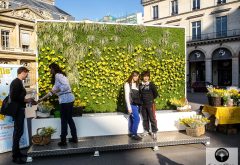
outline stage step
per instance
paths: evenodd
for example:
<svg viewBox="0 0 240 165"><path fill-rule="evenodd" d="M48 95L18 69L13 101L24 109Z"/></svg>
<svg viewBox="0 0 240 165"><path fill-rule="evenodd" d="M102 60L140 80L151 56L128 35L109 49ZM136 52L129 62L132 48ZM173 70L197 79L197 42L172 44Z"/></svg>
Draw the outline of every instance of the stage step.
<svg viewBox="0 0 240 165"><path fill-rule="evenodd" d="M173 132L159 132L157 135L157 141L153 140L150 135L145 137L143 137L142 141L137 141L133 140L127 135L121 135L103 136L89 137L81 138L77 144L72 143L68 143L66 147L60 147L56 144L60 141L58 140L53 140L49 145L43 146L32 145L28 151L28 155L34 157L48 156L57 155L61 155L81 153L85 153L99 151L123 150L128 149L146 148L150 147L161 146L178 145L185 144L202 143L206 145L210 143L210 138L206 136L197 137L193 137L186 135L185 131L178 132L177 130Z"/></svg>

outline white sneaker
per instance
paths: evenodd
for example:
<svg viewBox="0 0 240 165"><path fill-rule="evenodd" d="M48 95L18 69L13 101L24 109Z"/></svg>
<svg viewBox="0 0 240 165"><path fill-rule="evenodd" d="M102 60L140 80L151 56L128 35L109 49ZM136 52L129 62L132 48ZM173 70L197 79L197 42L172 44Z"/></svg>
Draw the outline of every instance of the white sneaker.
<svg viewBox="0 0 240 165"><path fill-rule="evenodd" d="M157 134L156 133L152 133L152 138L155 140L157 140Z"/></svg>
<svg viewBox="0 0 240 165"><path fill-rule="evenodd" d="M142 134L142 137L144 137L150 134L149 133L149 132L145 130Z"/></svg>

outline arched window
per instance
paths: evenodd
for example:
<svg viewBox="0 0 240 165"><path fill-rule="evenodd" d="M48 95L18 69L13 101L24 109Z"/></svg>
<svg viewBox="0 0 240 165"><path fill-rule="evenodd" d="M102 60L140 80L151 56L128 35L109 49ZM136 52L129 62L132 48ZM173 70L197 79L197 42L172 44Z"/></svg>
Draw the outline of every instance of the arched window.
<svg viewBox="0 0 240 165"><path fill-rule="evenodd" d="M191 52L189 56L189 62L206 61L205 60L205 56L203 52L199 50L195 50Z"/></svg>
<svg viewBox="0 0 240 165"><path fill-rule="evenodd" d="M212 55L212 60L223 60L232 59L232 53L226 48L219 48L215 50Z"/></svg>

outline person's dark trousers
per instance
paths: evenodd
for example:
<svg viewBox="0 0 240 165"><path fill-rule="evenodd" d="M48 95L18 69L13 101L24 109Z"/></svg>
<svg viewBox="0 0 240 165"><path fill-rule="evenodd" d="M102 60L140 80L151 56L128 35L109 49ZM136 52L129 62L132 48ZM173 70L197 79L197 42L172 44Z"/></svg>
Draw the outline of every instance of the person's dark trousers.
<svg viewBox="0 0 240 165"><path fill-rule="evenodd" d="M69 103L64 103L60 104L60 108L61 124L61 140L62 142L66 142L66 137L68 133L68 123L71 131L72 138L76 138L77 140L77 136L76 127L72 117L73 109L73 102Z"/></svg>
<svg viewBox="0 0 240 165"><path fill-rule="evenodd" d="M138 127L140 121L139 110L139 106L135 105L131 105L132 110L132 114L130 115L130 119L129 119L130 121L129 130L132 135L137 135Z"/></svg>
<svg viewBox="0 0 240 165"><path fill-rule="evenodd" d="M14 120L14 125L13 138L12 155L13 159L17 158L21 156L20 147L19 149L19 144L22 134L23 136L24 128L25 111L25 109L23 108L19 108L21 109L18 109L16 116L13 120Z"/></svg>
<svg viewBox="0 0 240 165"><path fill-rule="evenodd" d="M152 132L157 132L158 130L157 126L157 122L156 118L155 113L152 108L153 105L151 104L144 104L143 106L142 104L142 108L141 112L143 120L143 126L144 130L149 132L150 128L149 126L149 122L150 120Z"/></svg>

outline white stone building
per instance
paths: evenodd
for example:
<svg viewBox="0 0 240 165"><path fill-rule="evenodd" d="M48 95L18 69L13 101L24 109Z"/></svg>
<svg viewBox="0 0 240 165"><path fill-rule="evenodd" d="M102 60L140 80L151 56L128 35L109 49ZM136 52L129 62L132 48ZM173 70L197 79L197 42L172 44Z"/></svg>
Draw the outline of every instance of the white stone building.
<svg viewBox="0 0 240 165"><path fill-rule="evenodd" d="M107 22L122 23L137 24L142 24L143 22L143 17L141 12L137 12L139 13L128 14L120 17L114 17L110 15L106 16L105 16L97 22Z"/></svg>
<svg viewBox="0 0 240 165"><path fill-rule="evenodd" d="M231 86L239 86L239 75L240 71L239 67L240 45L240 0L142 0L141 2L144 8L144 23L148 24L181 26L186 27L187 55L186 53L187 61L187 75L189 84L198 81L206 81L222 87Z"/></svg>

